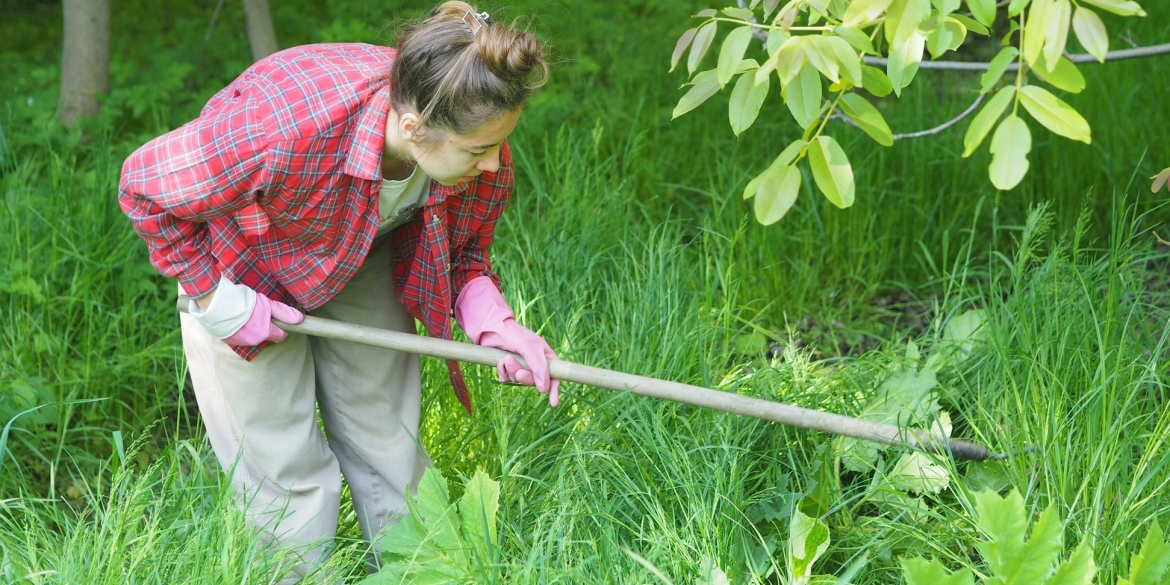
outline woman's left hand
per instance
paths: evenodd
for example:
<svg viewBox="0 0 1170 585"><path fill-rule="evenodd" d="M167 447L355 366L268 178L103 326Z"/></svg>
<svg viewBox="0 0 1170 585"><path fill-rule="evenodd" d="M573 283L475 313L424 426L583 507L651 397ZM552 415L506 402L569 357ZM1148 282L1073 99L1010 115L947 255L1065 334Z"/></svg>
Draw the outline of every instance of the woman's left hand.
<svg viewBox="0 0 1170 585"><path fill-rule="evenodd" d="M509 318L504 320L496 330L484 332L480 338L480 345L498 348L520 355L531 369L525 369L515 357L510 355L503 358L498 362L497 367L500 382L513 382L536 387L542 394L549 394L549 406L556 407L559 403L559 380L552 379L548 370L548 359L557 359L556 354L542 337Z"/></svg>

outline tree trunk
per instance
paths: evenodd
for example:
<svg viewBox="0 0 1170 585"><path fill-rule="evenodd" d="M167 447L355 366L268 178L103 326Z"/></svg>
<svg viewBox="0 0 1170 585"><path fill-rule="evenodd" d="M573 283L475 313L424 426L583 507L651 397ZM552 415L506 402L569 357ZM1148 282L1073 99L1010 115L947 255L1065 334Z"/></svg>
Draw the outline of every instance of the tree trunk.
<svg viewBox="0 0 1170 585"><path fill-rule="evenodd" d="M64 0L64 33L59 110L59 121L70 128L79 116L95 116L99 110L98 94L109 93L110 21L110 9L109 0Z"/></svg>
<svg viewBox="0 0 1170 585"><path fill-rule="evenodd" d="M245 16L247 34L249 39L253 60L257 61L276 52L278 48L274 29L270 13L268 0L242 0Z"/></svg>

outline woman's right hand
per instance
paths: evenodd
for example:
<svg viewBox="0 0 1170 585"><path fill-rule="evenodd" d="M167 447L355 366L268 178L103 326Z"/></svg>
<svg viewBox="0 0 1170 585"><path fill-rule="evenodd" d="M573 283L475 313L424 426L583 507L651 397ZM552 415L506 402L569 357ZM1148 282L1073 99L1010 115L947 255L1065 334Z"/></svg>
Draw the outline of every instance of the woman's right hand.
<svg viewBox="0 0 1170 585"><path fill-rule="evenodd" d="M304 315L295 308L258 293L246 285L233 283L224 277L211 293L191 301L188 312L212 335L231 345L254 346L267 341L282 342L288 334L273 323L273 319L288 323L295 324L303 322Z"/></svg>

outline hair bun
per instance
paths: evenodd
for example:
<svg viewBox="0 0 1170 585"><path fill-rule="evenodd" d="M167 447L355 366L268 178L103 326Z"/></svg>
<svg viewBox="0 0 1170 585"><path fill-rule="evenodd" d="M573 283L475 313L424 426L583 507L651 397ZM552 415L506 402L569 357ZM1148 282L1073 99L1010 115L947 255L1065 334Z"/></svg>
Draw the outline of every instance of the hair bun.
<svg viewBox="0 0 1170 585"><path fill-rule="evenodd" d="M546 73L541 44L534 36L525 31L510 29L497 23L480 29L476 35L476 47L482 60L491 72L501 78L511 80L521 80L527 78L533 70L539 68ZM544 84L542 79L537 85Z"/></svg>

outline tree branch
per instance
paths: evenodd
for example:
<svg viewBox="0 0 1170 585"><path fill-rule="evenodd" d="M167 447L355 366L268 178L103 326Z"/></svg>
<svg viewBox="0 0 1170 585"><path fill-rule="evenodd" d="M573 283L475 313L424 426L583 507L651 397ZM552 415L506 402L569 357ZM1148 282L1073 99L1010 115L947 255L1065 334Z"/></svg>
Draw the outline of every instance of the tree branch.
<svg viewBox="0 0 1170 585"><path fill-rule="evenodd" d="M1170 43L1109 52L1106 54L1105 61L1111 61L1139 58L1170 54ZM924 61L919 64L919 69L951 70L966 71L987 71L991 64L984 62L940 61ZM1089 54L1072 54L1067 57L1074 63L1097 63L1097 58ZM882 58L864 57L865 63L874 66L886 66L889 60ZM1005 71L1013 72L1018 70L1018 63L1011 63Z"/></svg>
<svg viewBox="0 0 1170 585"><path fill-rule="evenodd" d="M922 131L917 132L893 135L893 141L917 138L939 134L953 126L974 112L982 102L986 94L980 94L973 104L955 118L937 127ZM840 112L836 112L829 118L841 120L856 127L860 127L857 123Z"/></svg>

